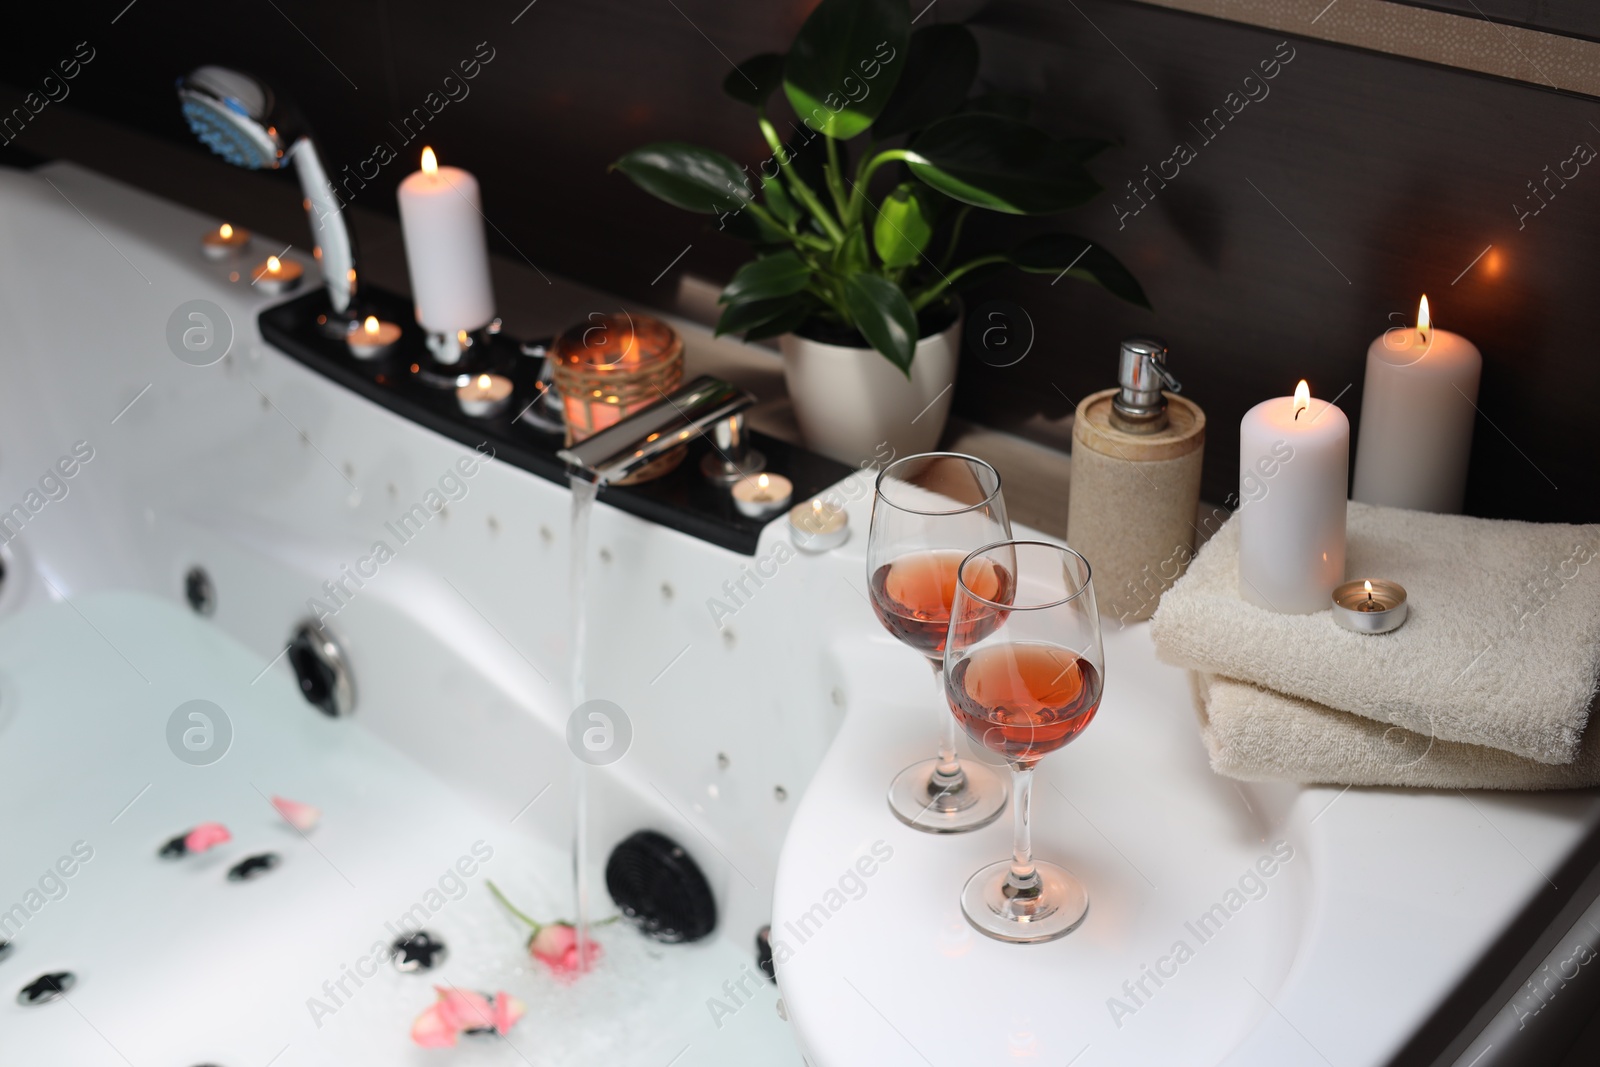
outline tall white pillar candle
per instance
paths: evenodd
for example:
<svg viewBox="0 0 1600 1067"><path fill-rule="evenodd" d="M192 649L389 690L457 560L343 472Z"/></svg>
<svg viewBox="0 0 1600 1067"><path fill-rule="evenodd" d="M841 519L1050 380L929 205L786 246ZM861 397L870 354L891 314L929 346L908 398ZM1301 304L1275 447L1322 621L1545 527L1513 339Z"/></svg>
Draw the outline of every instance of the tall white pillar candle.
<svg viewBox="0 0 1600 1067"><path fill-rule="evenodd" d="M1306 614L1329 609L1332 589L1344 579L1346 536L1346 499L1349 470L1349 423L1344 413L1330 402L1310 399L1307 382L1301 381L1294 397L1279 397L1257 404L1243 418L1240 431L1239 591L1248 602L1285 614Z"/></svg>
<svg viewBox="0 0 1600 1067"><path fill-rule="evenodd" d="M1352 498L1367 503L1440 513L1458 513L1462 511L1482 366L1482 356L1474 344L1459 335L1431 326L1426 296L1422 297L1417 328L1393 328L1372 342L1368 350Z"/></svg>
<svg viewBox="0 0 1600 1067"><path fill-rule="evenodd" d="M488 324L495 316L478 182L471 173L456 167L438 166L432 148L423 148L422 169L407 176L398 187L398 202L417 321L428 331L453 337L460 331L474 331Z"/></svg>

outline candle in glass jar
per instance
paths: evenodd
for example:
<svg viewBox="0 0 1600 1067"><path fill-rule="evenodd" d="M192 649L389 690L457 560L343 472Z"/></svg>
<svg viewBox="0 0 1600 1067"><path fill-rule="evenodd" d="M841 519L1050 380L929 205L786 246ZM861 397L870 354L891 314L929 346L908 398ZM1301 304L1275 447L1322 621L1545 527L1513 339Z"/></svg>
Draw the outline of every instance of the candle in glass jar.
<svg viewBox="0 0 1600 1067"><path fill-rule="evenodd" d="M1279 397L1257 404L1242 419L1240 443L1239 592L1246 601L1284 614L1306 614L1327 609L1332 590L1344 579L1346 502L1349 467L1349 423L1344 413L1330 402L1311 399L1307 382L1301 381L1293 397Z"/></svg>
<svg viewBox="0 0 1600 1067"><path fill-rule="evenodd" d="M398 200L407 262L418 322L431 333L455 336L458 331L476 331L489 323L495 316L478 182L472 174L457 167L439 166L432 148L423 148L421 169L407 176L399 185Z"/></svg>
<svg viewBox="0 0 1600 1067"><path fill-rule="evenodd" d="M1463 503L1482 367L1480 350L1464 337L1432 326L1426 295L1419 306L1417 327L1389 329L1369 345L1352 498L1366 503L1441 513L1460 513Z"/></svg>

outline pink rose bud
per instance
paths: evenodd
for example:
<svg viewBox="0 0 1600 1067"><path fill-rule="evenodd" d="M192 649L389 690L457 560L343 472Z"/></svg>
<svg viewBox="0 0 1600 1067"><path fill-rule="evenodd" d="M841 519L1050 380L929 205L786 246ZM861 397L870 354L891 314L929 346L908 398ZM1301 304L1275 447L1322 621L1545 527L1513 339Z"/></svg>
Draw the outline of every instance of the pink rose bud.
<svg viewBox="0 0 1600 1067"><path fill-rule="evenodd" d="M308 832L319 823L321 816L320 810L314 806L273 795L270 802L285 820L302 833Z"/></svg>
<svg viewBox="0 0 1600 1067"><path fill-rule="evenodd" d="M528 942L529 954L544 964L559 979L570 982L591 969L600 955L600 945L592 939L587 942L586 959L580 962L578 957L577 934L573 925L564 922L545 924Z"/></svg>
<svg viewBox="0 0 1600 1067"><path fill-rule="evenodd" d="M191 854L203 852L215 846L230 841L232 837L226 827L219 823L209 822L196 826L184 837L184 845L186 852Z"/></svg>

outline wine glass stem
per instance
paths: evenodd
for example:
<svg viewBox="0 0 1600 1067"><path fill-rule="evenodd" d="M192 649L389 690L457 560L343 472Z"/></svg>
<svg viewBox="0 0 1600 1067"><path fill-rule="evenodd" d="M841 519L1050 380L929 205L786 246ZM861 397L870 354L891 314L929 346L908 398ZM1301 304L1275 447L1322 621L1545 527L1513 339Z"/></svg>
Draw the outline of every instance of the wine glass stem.
<svg viewBox="0 0 1600 1067"><path fill-rule="evenodd" d="M942 713L939 747L939 762L934 774L936 784L949 788L959 784L965 779L956 750L958 725L954 715L948 707L945 691L942 659L932 659L931 664L933 669L938 705Z"/></svg>
<svg viewBox="0 0 1600 1067"><path fill-rule="evenodd" d="M1031 847L1031 792L1034 772L1032 766L1013 765L1014 777L1014 845L1012 866L1007 879L1009 887L1021 895L1037 895L1039 880L1032 860Z"/></svg>

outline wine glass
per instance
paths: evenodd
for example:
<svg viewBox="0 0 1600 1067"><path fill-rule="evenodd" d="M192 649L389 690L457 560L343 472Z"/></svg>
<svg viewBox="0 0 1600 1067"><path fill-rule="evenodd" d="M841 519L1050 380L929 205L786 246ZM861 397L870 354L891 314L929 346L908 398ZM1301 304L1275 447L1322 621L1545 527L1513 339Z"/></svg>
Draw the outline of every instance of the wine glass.
<svg viewBox="0 0 1600 1067"><path fill-rule="evenodd" d="M978 931L1003 942L1034 943L1054 940L1076 929L1088 912L1086 887L1065 868L1032 857L1030 830L1032 776L1038 760L1072 741L1094 718L1103 692L1104 666L1099 620L1088 562L1076 551L1047 542L1021 540L998 542L970 553L960 565L945 654L945 689L954 717L974 741L1003 756L1013 771L1015 832L1013 858L983 867L967 882L962 894L963 913ZM1010 576L997 584L996 573Z"/></svg>
<svg viewBox="0 0 1600 1067"><path fill-rule="evenodd" d="M867 574L872 605L882 624L899 640L927 657L942 701L943 656L949 629L951 602L961 561L974 547L1011 536L996 470L980 459L955 453L926 453L907 457L887 466L877 479L867 554ZM921 761L900 772L891 783L887 800L895 815L913 828L936 834L973 830L993 822L1005 810L1007 791L1003 775L979 763L962 764L956 752L957 728L940 706L941 734L937 758ZM997 586L988 590L997 597L1005 591Z"/></svg>

